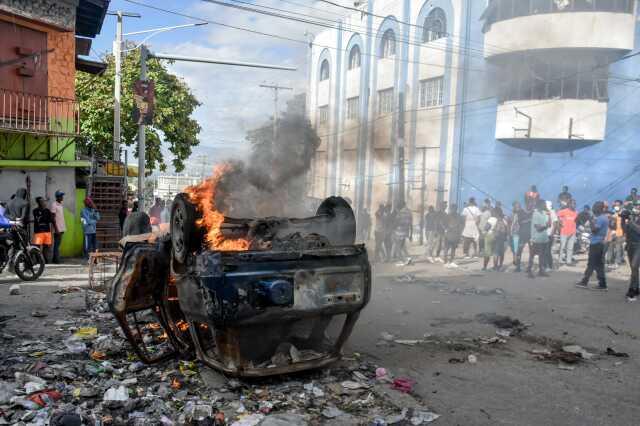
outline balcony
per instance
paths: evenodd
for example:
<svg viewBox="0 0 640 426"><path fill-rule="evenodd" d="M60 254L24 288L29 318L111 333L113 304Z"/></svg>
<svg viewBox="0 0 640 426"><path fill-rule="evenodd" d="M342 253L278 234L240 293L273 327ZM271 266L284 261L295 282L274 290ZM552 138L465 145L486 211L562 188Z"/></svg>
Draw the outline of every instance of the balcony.
<svg viewBox="0 0 640 426"><path fill-rule="evenodd" d="M17 92L0 89L0 131L6 131L14 133L24 133L38 135L46 135L68 137L78 136L80 132L80 112L78 102L72 99L34 95L22 92Z"/></svg>
<svg viewBox="0 0 640 426"><path fill-rule="evenodd" d="M630 0L571 0L564 3L562 9L558 9L557 2L550 0L499 0L494 10L490 13L485 22L485 39L484 56L488 59L498 59L508 54L553 49L599 49L622 52L632 50L634 46L634 34L635 24L633 12L634 2Z"/></svg>
<svg viewBox="0 0 640 426"><path fill-rule="evenodd" d="M565 152L574 151L602 141L605 135L607 110L608 103L592 99L550 99L546 100L516 100L504 102L498 105L495 139L514 147L531 152Z"/></svg>

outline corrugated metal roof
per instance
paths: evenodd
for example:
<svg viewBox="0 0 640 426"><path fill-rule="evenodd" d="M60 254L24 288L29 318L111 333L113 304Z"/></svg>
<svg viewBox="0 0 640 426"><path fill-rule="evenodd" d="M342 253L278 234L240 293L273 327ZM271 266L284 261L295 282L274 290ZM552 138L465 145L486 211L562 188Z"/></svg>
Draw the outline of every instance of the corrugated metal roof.
<svg viewBox="0 0 640 426"><path fill-rule="evenodd" d="M94 38L93 37L100 33L110 1L111 0L80 0L76 10L76 34L81 36Z"/></svg>

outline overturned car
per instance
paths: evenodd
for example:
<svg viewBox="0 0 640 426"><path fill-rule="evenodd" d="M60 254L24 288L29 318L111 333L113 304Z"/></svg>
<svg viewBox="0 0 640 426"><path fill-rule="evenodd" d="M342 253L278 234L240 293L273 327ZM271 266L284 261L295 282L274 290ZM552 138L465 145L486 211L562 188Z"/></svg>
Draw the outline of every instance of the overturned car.
<svg viewBox="0 0 640 426"><path fill-rule="evenodd" d="M169 233L137 236L125 243L119 269L108 291L109 306L136 353L144 363L153 363L171 357L197 358L211 367L233 376L255 377L294 372L325 366L339 359L342 347L352 331L360 312L370 300L371 273L365 246L355 244L355 219L351 206L341 197L330 197L321 204L315 216L302 219L283 218L241 219L226 217L217 212L214 219L196 196L182 193L176 196L171 213Z"/></svg>

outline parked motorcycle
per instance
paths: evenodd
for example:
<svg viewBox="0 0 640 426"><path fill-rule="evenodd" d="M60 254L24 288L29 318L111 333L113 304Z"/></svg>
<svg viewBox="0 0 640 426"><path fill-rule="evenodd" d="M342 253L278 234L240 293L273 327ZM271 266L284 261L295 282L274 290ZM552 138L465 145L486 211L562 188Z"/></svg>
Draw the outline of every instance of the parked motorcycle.
<svg viewBox="0 0 640 426"><path fill-rule="evenodd" d="M14 272L18 277L24 281L35 281L41 276L45 268L45 259L40 249L36 246L30 244L27 232L24 226L18 224L0 233L0 274L8 265L9 271Z"/></svg>

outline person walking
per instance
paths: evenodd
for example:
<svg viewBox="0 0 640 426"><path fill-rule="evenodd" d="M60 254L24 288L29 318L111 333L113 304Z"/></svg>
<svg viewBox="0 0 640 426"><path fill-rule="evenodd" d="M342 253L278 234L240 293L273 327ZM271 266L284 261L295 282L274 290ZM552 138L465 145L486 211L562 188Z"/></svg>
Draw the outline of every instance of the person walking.
<svg viewBox="0 0 640 426"><path fill-rule="evenodd" d="M480 209L477 207L475 198L471 197L468 202L467 206L463 209L462 214L465 221L462 233L463 243L463 253L466 258L470 258L470 247L473 246L473 250L474 258L478 253L478 247L477 243L480 236L478 225L481 213Z"/></svg>
<svg viewBox="0 0 640 426"><path fill-rule="evenodd" d="M538 257L539 270L538 275L542 277L545 277L549 275L545 272L545 259L546 247L549 241L549 236L548 229L550 225L549 217L546 211L546 204L544 200L538 199L536 205L536 207L532 215L531 226L531 240L529 258L527 273L529 278L535 278L533 271L533 265L535 257Z"/></svg>
<svg viewBox="0 0 640 426"><path fill-rule="evenodd" d="M63 205L65 193L59 190L55 191L55 200L50 207L50 210L53 216L54 226L54 235L53 248L52 263L57 264L61 263L60 248L64 234L66 231L66 225L64 215L64 209Z"/></svg>
<svg viewBox="0 0 640 426"><path fill-rule="evenodd" d="M385 207L384 224L383 233L384 231L384 242L386 258L386 262L391 259L393 244L393 232L395 228L395 215L396 211L393 210L391 204L387 203Z"/></svg>
<svg viewBox="0 0 640 426"><path fill-rule="evenodd" d="M547 232L549 235L549 239L547 244L545 247L545 254L544 258L545 264L545 268L548 272L554 269L553 254L553 248L558 232L559 225L558 224L558 218L557 214L553 208L553 205L551 201L547 200L546 203L546 213L548 217L550 227L547 228Z"/></svg>
<svg viewBox="0 0 640 426"><path fill-rule="evenodd" d="M85 206L81 212L81 220L84 236L84 256L86 260L91 252L95 252L97 248L97 240L96 236L97 230L97 223L100 219L100 214L97 210L93 201L90 197L86 197L84 201Z"/></svg>
<svg viewBox="0 0 640 426"><path fill-rule="evenodd" d="M626 296L629 302L635 302L640 296L640 219L640 208L634 207L621 211L621 218L626 237L626 246L627 254L631 270L630 283Z"/></svg>
<svg viewBox="0 0 640 426"><path fill-rule="evenodd" d="M447 215L445 216L444 239L445 248L444 249L444 262L446 268L458 268L459 266L454 262L456 249L459 244L464 226L466 220L458 213L456 204L452 204Z"/></svg>
<svg viewBox="0 0 640 426"><path fill-rule="evenodd" d="M488 221L491 216L492 208L490 199L485 199L482 207L480 216L478 220L479 240L478 244L479 252L484 256L486 251L485 246L485 237L487 226Z"/></svg>
<svg viewBox="0 0 640 426"><path fill-rule="evenodd" d="M493 230L494 237L493 246L494 244L493 251L494 256L493 263L493 267L496 272L499 272L503 269L505 252L508 236L508 226L502 208L496 207L494 210L493 216L496 220Z"/></svg>
<svg viewBox="0 0 640 426"><path fill-rule="evenodd" d="M558 215L560 230L560 248L558 258L557 260L558 264L574 265L573 255L576 238L577 224L576 222L578 215L574 207L574 202L569 201L566 206L559 211Z"/></svg>
<svg viewBox="0 0 640 426"><path fill-rule="evenodd" d="M359 212L359 235L363 242L369 241L370 237L371 219L369 211L365 207ZM168 211L166 204L162 214L161 223L166 223L170 220L168 219L165 220L165 212L169 212Z"/></svg>
<svg viewBox="0 0 640 426"><path fill-rule="evenodd" d="M427 259L433 263L444 263L443 259L440 256L445 247L445 238L447 214L447 202L442 201L439 205L434 218L434 226L435 230L434 233L435 237L431 246L430 247L430 252L431 256Z"/></svg>
<svg viewBox="0 0 640 426"><path fill-rule="evenodd" d="M588 258L588 263L582 279L575 286L579 288L589 288L588 283L594 271L596 271L599 284L594 290L606 291L607 287L604 262L605 246L605 241L609 228L609 221L605 209L605 205L601 200L593 204L593 214L594 216L590 222L591 230L591 234Z"/></svg>
<svg viewBox="0 0 640 426"><path fill-rule="evenodd" d="M37 207L33 211L34 222L33 229L34 233L32 241L33 244L39 247L47 263L51 261L52 232L53 216L51 212L47 207L46 200L42 197L37 197L36 200Z"/></svg>
<svg viewBox="0 0 640 426"><path fill-rule="evenodd" d="M375 227L374 231L375 245L374 260L377 262L381 262L385 261L387 257L385 249L385 221L386 209L384 205L380 204L375 214Z"/></svg>
<svg viewBox="0 0 640 426"><path fill-rule="evenodd" d="M532 185L529 191L525 192L524 198L525 208L529 211L534 211L537 205L538 200L540 200L540 195L536 185Z"/></svg>

